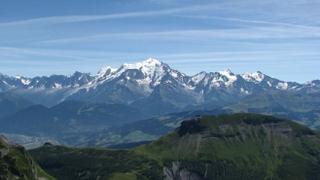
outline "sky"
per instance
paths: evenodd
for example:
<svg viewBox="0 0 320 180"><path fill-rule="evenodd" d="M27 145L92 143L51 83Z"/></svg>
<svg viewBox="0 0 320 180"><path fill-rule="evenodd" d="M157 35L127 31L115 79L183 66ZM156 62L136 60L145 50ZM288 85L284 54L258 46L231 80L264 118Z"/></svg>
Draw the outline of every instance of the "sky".
<svg viewBox="0 0 320 180"><path fill-rule="evenodd" d="M64 74L68 75L76 71L95 73L99 70L101 66L108 65L116 68L125 63L133 63L141 61L150 57L158 59L168 64L173 68L189 75L202 71L214 72L230 68L235 73L239 73L259 71L282 80L304 82L315 79L320 79L320 0L266 0L262 1L252 0L87 0L0 0L0 73L11 75L21 75L30 77L38 75Z"/></svg>

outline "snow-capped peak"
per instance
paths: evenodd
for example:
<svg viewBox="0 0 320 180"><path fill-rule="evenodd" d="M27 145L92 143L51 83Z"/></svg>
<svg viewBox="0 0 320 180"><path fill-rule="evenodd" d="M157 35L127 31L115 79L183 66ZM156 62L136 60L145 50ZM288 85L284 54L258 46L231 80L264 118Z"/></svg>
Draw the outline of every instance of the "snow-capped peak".
<svg viewBox="0 0 320 180"><path fill-rule="evenodd" d="M320 84L320 80L315 80L311 81L308 81L304 84L312 87L319 86Z"/></svg>
<svg viewBox="0 0 320 180"><path fill-rule="evenodd" d="M225 81L225 85L228 86L229 86L234 83L237 79L237 76L229 69L225 69L227 70L219 71L218 73L223 76L227 78L228 79L222 80Z"/></svg>
<svg viewBox="0 0 320 180"><path fill-rule="evenodd" d="M245 73L240 76L247 81L251 82L258 83L262 82L264 80L265 76L262 72L258 71L257 72L249 73Z"/></svg>
<svg viewBox="0 0 320 180"><path fill-rule="evenodd" d="M164 63L162 63L162 62L156 59L152 58L149 58L144 61L140 63L143 64L145 66L159 66Z"/></svg>
<svg viewBox="0 0 320 180"><path fill-rule="evenodd" d="M191 77L191 80L196 84L197 84L204 79L207 74L207 72L203 71Z"/></svg>
<svg viewBox="0 0 320 180"><path fill-rule="evenodd" d="M122 69L136 69L145 70L152 69L152 70L157 67L160 67L163 63L158 60L153 58L148 58L150 59L144 60L144 61L133 64L128 64L126 63L121 66Z"/></svg>
<svg viewBox="0 0 320 180"><path fill-rule="evenodd" d="M30 84L31 82L31 80L22 76L16 76L16 79L20 80L22 84L26 86Z"/></svg>
<svg viewBox="0 0 320 180"><path fill-rule="evenodd" d="M279 82L276 87L277 88L281 90L287 90L289 88L289 84L286 82Z"/></svg>
<svg viewBox="0 0 320 180"><path fill-rule="evenodd" d="M227 75L233 74L233 73L230 69L226 69L222 71L219 71L220 74Z"/></svg>
<svg viewBox="0 0 320 180"><path fill-rule="evenodd" d="M121 73L129 69L136 69L142 72L146 78L147 77L151 78L154 76L161 76L165 73L166 69L165 67L164 69L165 64L158 60L153 58L149 58L149 59L133 64L123 64L117 71L117 73Z"/></svg>
<svg viewBox="0 0 320 180"><path fill-rule="evenodd" d="M127 74L125 78L134 80L139 84L148 88L152 83L152 87L153 86L160 83L160 81L165 74L170 71L170 70L169 66L156 59L152 58L150 58L143 61L137 63L131 64L126 63L121 66L117 69L114 69L109 66L104 67L98 72L96 82L101 83L105 82L103 81L108 81L121 76L123 73L132 70L137 70L143 73L143 74L142 78L141 76L131 77L132 73L131 75ZM92 85L95 83L93 82L90 84Z"/></svg>
<svg viewBox="0 0 320 180"><path fill-rule="evenodd" d="M97 76L100 77L101 77L112 74L113 73L118 70L116 69L115 69L109 66L103 66L98 72Z"/></svg>

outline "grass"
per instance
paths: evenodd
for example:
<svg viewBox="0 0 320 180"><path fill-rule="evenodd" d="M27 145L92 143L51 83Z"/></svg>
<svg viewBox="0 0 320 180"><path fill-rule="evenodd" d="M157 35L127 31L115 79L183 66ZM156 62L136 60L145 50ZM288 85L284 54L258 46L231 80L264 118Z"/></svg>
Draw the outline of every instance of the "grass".
<svg viewBox="0 0 320 180"><path fill-rule="evenodd" d="M17 146L5 145L1 141L3 147L8 149L8 154L5 155L5 156L0 159L0 179L15 179L32 180L40 178L47 180L52 180L56 179L50 176L42 169L35 162L31 157L27 151L22 147Z"/></svg>
<svg viewBox="0 0 320 180"><path fill-rule="evenodd" d="M137 180L137 176L135 174L131 173L115 173L111 176L110 180Z"/></svg>
<svg viewBox="0 0 320 180"><path fill-rule="evenodd" d="M50 174L59 179L77 179L81 178L88 179L96 179L98 176L103 179L107 179L116 175L114 178L121 176L132 177L133 174L144 179L156 179L160 176L162 171L157 162L148 159L131 151L121 150L111 150L91 148L83 148L79 149L62 147L62 146L49 146L30 151L42 167L44 167Z"/></svg>
<svg viewBox="0 0 320 180"><path fill-rule="evenodd" d="M320 139L318 134L299 124L287 120L266 116L244 113L240 114L217 116L209 116L183 123L180 128L152 143L138 147L132 150L113 150L85 148L81 149L68 148L60 146L46 146L30 151L33 156L45 170L59 179L94 179L98 177L108 179L163 179L163 168L187 172L203 179L218 179L271 180L320 179Z"/></svg>
<svg viewBox="0 0 320 180"><path fill-rule="evenodd" d="M232 179L236 177L239 179L298 179L302 177L320 178L317 172L320 171L320 147L319 138L317 134L311 130L299 124L286 120L276 118L269 116L264 116L253 114L235 114L215 117L204 117L199 121L193 121L200 127L202 126L206 128L198 132L194 133L194 129L195 125L182 126L175 132L151 144L140 147L135 149L136 152L161 162L180 162L190 169L204 176L205 172L210 172L205 175L210 179ZM187 133L180 137L178 133L183 128L189 128L193 131L183 130ZM299 176L289 176L288 174L294 174L300 172ZM279 173L285 171L289 173ZM220 171L224 172L222 175Z"/></svg>

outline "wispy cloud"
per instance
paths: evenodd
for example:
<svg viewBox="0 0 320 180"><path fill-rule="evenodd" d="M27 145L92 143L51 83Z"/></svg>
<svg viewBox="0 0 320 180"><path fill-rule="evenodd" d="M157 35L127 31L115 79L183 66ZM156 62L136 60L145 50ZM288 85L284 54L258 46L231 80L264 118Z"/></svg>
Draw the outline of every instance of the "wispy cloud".
<svg viewBox="0 0 320 180"><path fill-rule="evenodd" d="M201 52L185 53L167 53L147 54L143 53L121 52L116 53L112 52L90 51L76 51L72 50L52 49L23 48L4 47L0 47L0 57L5 56L13 58L15 62L19 62L26 61L23 59L29 59L29 56L34 57L41 57L39 58L30 59L27 63L32 62L38 63L42 61L44 57L54 57L57 59L56 62L66 62L67 59L69 63L94 62L106 63L110 60L120 60L120 59L132 61L131 57L141 57L141 59L135 59L139 61L149 57L159 58L165 62L170 63L190 63L196 59L199 61L200 60L204 61L222 63L230 60L239 62L243 61L248 62L246 61L258 62L262 59L267 60L271 56L282 56L286 57L293 56L291 57L304 56L319 56L320 52L308 51L297 51L296 49L290 50L260 50L252 51L248 50L246 51L242 50L237 52L238 51L221 51L213 52L205 51ZM291 61L294 59L287 58L286 61ZM13 60L8 59L6 62L8 63ZM300 59L295 59L298 61L307 61ZM1 60L2 64L5 60ZM49 62L43 61L47 64Z"/></svg>
<svg viewBox="0 0 320 180"><path fill-rule="evenodd" d="M315 26L310 26L298 24L289 23L281 22L275 22L263 20L245 19L240 18L228 17L211 16L205 15L175 15L179 17L198 19L207 20L219 20L236 22L243 23L255 24L262 25L281 26L297 28L311 28L309 29L320 28Z"/></svg>
<svg viewBox="0 0 320 180"><path fill-rule="evenodd" d="M130 33L126 32L122 33L106 33L94 35L77 37L48 40L42 41L37 43L44 44L66 44L71 43L86 42L103 41L107 39L116 39L139 40L156 40L161 41L165 40L174 41L189 41L193 40L202 41L207 41L221 39L245 40L248 39L279 39L296 38L294 39L303 38L320 38L320 27L312 27L296 26L293 28L290 25L286 26L259 27L231 28L233 29L206 29L200 30L196 29L184 30L162 31L144 32L140 32Z"/></svg>
<svg viewBox="0 0 320 180"><path fill-rule="evenodd" d="M202 70L211 71L221 70L225 68L230 68L242 72L241 68L246 71L253 70L266 70L265 66L281 68L286 68L289 63L304 65L317 64L320 53L313 51L299 51L294 49L290 50L283 49L276 50L244 51L242 50L238 52L232 51L222 51L212 52L208 51L187 53L159 53L155 54L137 53L122 52L116 53L112 52L90 51L86 50L82 51L74 50L51 49L18 48L8 47L0 47L0 72L5 73L9 73L15 75L19 72L29 73L25 75L48 75L56 73L60 73L69 74L76 70L87 72L96 73L99 68L103 65L110 65L114 67L118 67L123 63L142 61L148 57L158 58L173 67L178 69L187 74L193 74ZM10 67L20 68L22 65L25 71L18 71L14 68L10 69ZM3 58L3 55L11 54L11 57ZM313 57L311 58L304 58L306 57Z"/></svg>
<svg viewBox="0 0 320 180"><path fill-rule="evenodd" d="M178 13L196 11L207 9L211 9L215 7L215 5L213 4L207 4L205 5L197 5L185 7L168 9L157 10L147 11L132 12L126 13L106 14L104 15L84 15L62 16L58 16L44 17L21 20L20 20L8 22L4 22L0 23L0 27L26 25L50 24L65 23L84 22L91 21L107 20L128 18L145 17L174 14Z"/></svg>
<svg viewBox="0 0 320 180"><path fill-rule="evenodd" d="M141 56L149 56L144 53L111 52L103 51L77 50L50 49L40 48L27 48L5 47L1 46L0 49L0 59L1 59L0 63L15 63L19 62L19 63L23 62L26 64L35 63L33 64L44 62L42 63L47 64L53 61L48 61L48 58L52 59L56 62L63 63L86 63L90 62L95 63L100 63L107 62L111 60L118 60L124 57Z"/></svg>
<svg viewBox="0 0 320 180"><path fill-rule="evenodd" d="M98 59L97 55L94 57L89 55L82 51L83 52L78 51L62 50L40 49L30 48L26 48L4 47L0 47L0 54L1 62L7 61L7 63L10 63L10 61L13 63L25 61L25 63L29 63L33 62L36 63L34 64L43 62L44 64L48 63L48 58L53 59L57 62L70 63L75 63L93 61ZM105 53L101 58L100 60L103 60L102 57L107 57ZM26 62L26 59L30 59L28 60Z"/></svg>

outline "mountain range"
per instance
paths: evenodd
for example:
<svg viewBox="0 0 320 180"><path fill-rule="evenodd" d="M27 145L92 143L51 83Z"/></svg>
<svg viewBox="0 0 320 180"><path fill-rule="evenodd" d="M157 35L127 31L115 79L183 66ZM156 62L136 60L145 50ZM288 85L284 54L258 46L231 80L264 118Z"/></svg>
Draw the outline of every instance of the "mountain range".
<svg viewBox="0 0 320 180"><path fill-rule="evenodd" d="M14 141L21 143L27 147L37 146L44 141L58 142L73 146L111 146L121 144L137 143L154 140L178 127L182 121L200 115L207 115L228 114L240 112L248 112L272 115L283 118L289 118L315 129L320 128L320 81L316 80L306 83L286 82L273 78L258 71L253 73L235 74L228 70L217 72L200 72L192 77L171 68L163 62L151 58L135 64L124 64L117 69L112 68L108 66L104 67L95 75L77 72L70 76L57 75L29 78L20 76L14 77L0 75L0 132L4 133Z"/></svg>
<svg viewBox="0 0 320 180"><path fill-rule="evenodd" d="M12 77L5 75L0 75L0 120L1 126L0 131L18 142L25 142L30 147L30 139L43 140L48 140L74 146L108 146L123 143L133 143L154 140L178 127L182 121L199 115L228 114L242 112L248 112L272 115L283 118L288 118L304 124L316 130L320 127L320 81L316 80L305 83L287 82L273 78L258 71L253 73L235 74L228 70L217 72L200 72L192 77L171 68L166 64L158 60L151 58L135 64L125 64L116 69L105 66L95 75L77 72L70 76L57 75L29 78L20 76Z"/></svg>
<svg viewBox="0 0 320 180"><path fill-rule="evenodd" d="M193 76L189 76L185 74L173 69L168 65L158 60L151 58L135 64L124 64L117 69L114 69L108 66L102 68L96 75L92 75L85 73L75 72L72 76L57 75L29 78L20 76L12 77L4 75L0 75L0 92L10 92L20 96L36 104L41 104L47 106L52 106L57 104L66 100L73 100L94 102L111 103L138 105L146 103L150 104L150 112L156 106L163 106L163 111L170 111L164 107L171 107L175 109L179 109L186 108L190 106L213 106L216 104L224 104L236 101L243 97L262 92L284 92L307 93L314 93L320 91L320 81L316 80L302 84L294 82L287 82L276 79L259 72L239 74L235 74L228 70L217 72L201 72Z"/></svg>

